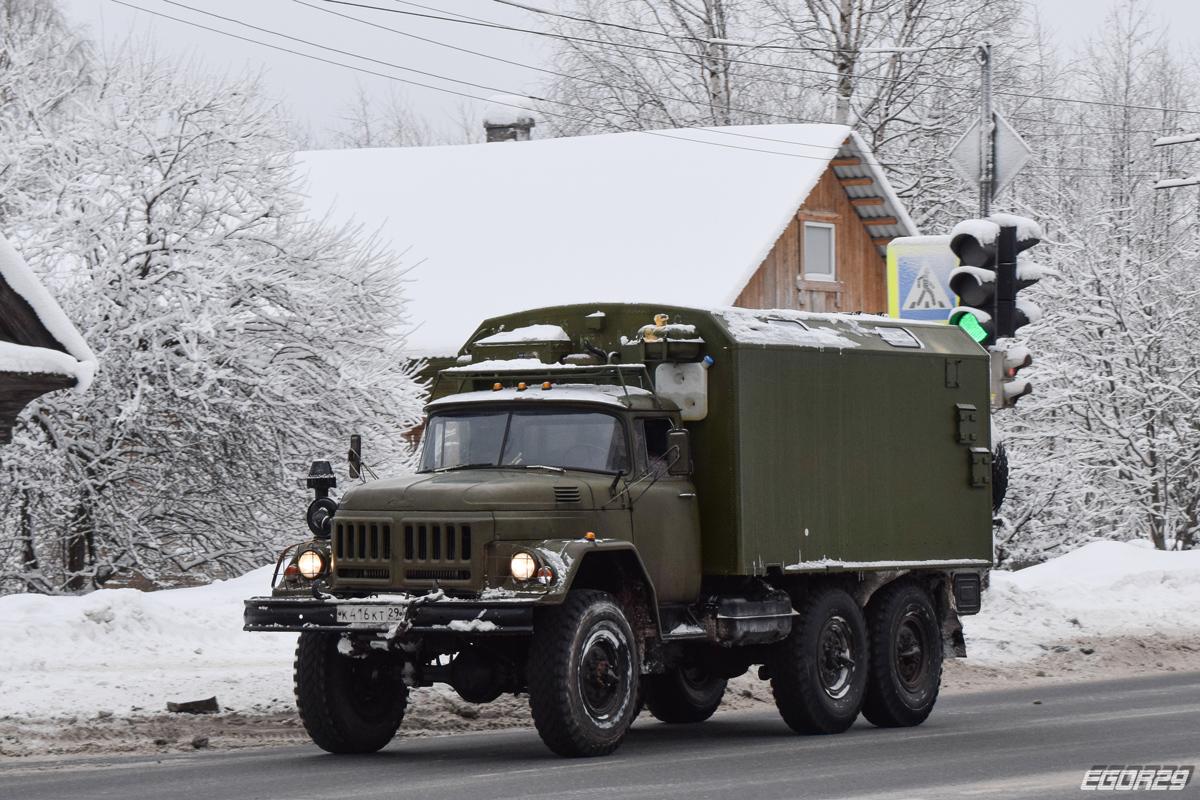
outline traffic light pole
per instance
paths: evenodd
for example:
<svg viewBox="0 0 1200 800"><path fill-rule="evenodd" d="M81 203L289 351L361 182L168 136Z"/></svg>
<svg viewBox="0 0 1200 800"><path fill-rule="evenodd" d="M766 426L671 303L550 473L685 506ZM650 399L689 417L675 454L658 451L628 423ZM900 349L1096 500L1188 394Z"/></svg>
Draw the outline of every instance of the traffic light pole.
<svg viewBox="0 0 1200 800"><path fill-rule="evenodd" d="M995 311L995 327L997 339L1009 338L1015 335L1017 235L1017 228L1013 226L1001 226L997 242L996 258Z"/></svg>

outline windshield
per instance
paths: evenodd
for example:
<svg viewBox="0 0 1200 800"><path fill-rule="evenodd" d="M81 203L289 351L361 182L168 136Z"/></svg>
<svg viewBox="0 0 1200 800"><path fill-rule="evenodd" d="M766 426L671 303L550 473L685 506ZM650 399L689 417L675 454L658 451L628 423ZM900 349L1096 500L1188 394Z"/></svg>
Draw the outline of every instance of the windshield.
<svg viewBox="0 0 1200 800"><path fill-rule="evenodd" d="M624 428L619 418L603 412L512 410L508 411L480 411L434 415L429 419L421 462L421 471L466 467L551 467L613 473L620 471L629 472L629 458Z"/></svg>

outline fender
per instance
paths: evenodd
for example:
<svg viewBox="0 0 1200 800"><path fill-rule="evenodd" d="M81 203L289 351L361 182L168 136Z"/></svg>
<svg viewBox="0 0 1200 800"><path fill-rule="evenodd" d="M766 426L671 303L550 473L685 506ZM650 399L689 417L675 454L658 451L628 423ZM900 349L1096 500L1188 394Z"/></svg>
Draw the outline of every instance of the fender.
<svg viewBox="0 0 1200 800"><path fill-rule="evenodd" d="M555 580L548 588L545 595L538 601L538 605L557 605L564 601L568 593L580 579L589 583L588 588L608 588L602 585L598 586L590 585L598 577L594 571L597 560L609 561L633 572L645 587L647 594L646 600L656 634L661 631L661 626L656 591L638 551L632 542L613 539L579 539L544 540L536 545L516 548L533 553L544 563L554 570ZM611 574L614 584L619 576Z"/></svg>

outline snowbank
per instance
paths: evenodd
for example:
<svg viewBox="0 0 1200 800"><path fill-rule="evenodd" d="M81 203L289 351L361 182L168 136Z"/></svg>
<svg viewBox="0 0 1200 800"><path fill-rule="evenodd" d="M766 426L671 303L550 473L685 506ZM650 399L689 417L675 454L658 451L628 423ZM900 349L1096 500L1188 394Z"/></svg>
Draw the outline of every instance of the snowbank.
<svg viewBox="0 0 1200 800"><path fill-rule="evenodd" d="M242 632L242 600L268 591L272 567L264 567L239 578L202 587L148 593L132 589L102 590L80 597L53 597L38 595L0 596L0 639L4 650L0 662L0 715L39 717L68 716L93 717L102 710L123 716L135 711L165 712L167 701L187 701L216 696L222 709L279 709L292 707L291 671L296 635Z"/></svg>
<svg viewBox="0 0 1200 800"><path fill-rule="evenodd" d="M1046 652L1043 646L1085 635L1100 637L1200 631L1200 551L1168 552L1154 550L1145 542L1126 543L1105 541L1091 543L1056 559L1016 572L993 571L980 615L963 618L970 661L984 663L1005 663L1041 657Z"/></svg>
<svg viewBox="0 0 1200 800"><path fill-rule="evenodd" d="M165 712L166 702L217 697L222 708L243 712L292 709L291 671L296 635L242 632L242 600L267 591L271 571L269 566L237 579L197 588L145 593L129 589L98 591L84 597L9 596L0 598L0 718L95 717L102 709L118 715ZM1048 646L1083 635L1103 637L1124 635L1192 633L1200 629L1200 552L1164 553L1130 544L1099 541L1044 564L1015 573L993 572L981 615L964 618L970 663L985 665L1030 661L1044 657Z"/></svg>

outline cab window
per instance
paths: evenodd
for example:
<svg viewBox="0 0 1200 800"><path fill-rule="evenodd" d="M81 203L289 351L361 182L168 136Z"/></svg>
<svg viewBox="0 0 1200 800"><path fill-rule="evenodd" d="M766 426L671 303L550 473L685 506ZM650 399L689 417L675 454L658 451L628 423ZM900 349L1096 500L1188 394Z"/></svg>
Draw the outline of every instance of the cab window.
<svg viewBox="0 0 1200 800"><path fill-rule="evenodd" d="M637 458L640 471L652 470L663 475L667 474L668 456L667 434L673 427L670 419L662 417L639 418L634 425L637 442Z"/></svg>

